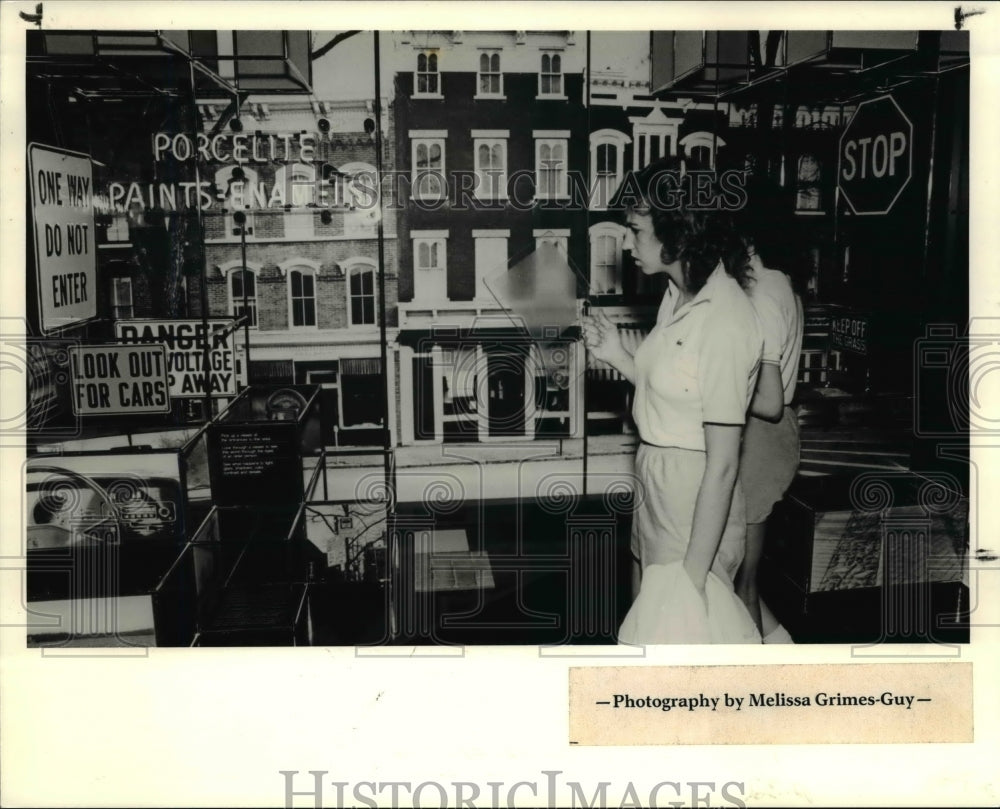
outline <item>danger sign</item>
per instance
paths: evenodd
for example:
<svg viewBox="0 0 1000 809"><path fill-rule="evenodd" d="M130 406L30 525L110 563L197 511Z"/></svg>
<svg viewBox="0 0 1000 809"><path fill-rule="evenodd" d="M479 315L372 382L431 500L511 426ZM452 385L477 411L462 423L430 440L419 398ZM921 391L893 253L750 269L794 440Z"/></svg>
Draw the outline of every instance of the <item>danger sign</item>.
<svg viewBox="0 0 1000 809"><path fill-rule="evenodd" d="M28 148L28 167L30 178L40 321L40 329L46 334L96 318L97 308L92 164L89 155L31 143Z"/></svg>
<svg viewBox="0 0 1000 809"><path fill-rule="evenodd" d="M845 128L840 141L838 184L841 192L853 212L858 215L879 215L888 213L910 180L912 173L913 125L891 96L883 96L860 104Z"/></svg>
<svg viewBox="0 0 1000 809"><path fill-rule="evenodd" d="M128 347L115 345L95 345L91 346L76 346L69 348L73 410L75 415L103 415L170 412L167 380L166 350L163 346Z"/></svg>
<svg viewBox="0 0 1000 809"><path fill-rule="evenodd" d="M206 323L200 320L133 320L116 322L115 329L119 344L152 344L164 346L166 350L166 369L170 398L187 398L204 396L206 392L213 396L235 396L236 388L233 337L233 320L215 319Z"/></svg>

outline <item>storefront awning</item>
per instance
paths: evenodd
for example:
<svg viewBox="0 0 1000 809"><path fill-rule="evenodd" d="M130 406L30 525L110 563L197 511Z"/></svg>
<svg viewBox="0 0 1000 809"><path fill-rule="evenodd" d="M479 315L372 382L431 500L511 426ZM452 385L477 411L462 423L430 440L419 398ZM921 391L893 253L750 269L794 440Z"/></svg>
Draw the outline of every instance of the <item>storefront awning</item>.
<svg viewBox="0 0 1000 809"><path fill-rule="evenodd" d="M513 345L529 345L539 342L572 342L580 339L580 330L578 326L570 326L557 335L545 336L544 340L540 340L521 328L488 326L483 328L474 326L469 328L449 327L441 327L430 329L400 329L398 341L401 345L416 348L430 349L433 345L450 346L459 344L493 342L507 343Z"/></svg>
<svg viewBox="0 0 1000 809"><path fill-rule="evenodd" d="M251 360L249 364L249 375L251 384L284 384L293 382L293 360L265 360L261 361Z"/></svg>
<svg viewBox="0 0 1000 809"><path fill-rule="evenodd" d="M342 375L360 376L373 375L380 375L382 371L381 359L376 357L374 358L345 358L340 360L340 370Z"/></svg>

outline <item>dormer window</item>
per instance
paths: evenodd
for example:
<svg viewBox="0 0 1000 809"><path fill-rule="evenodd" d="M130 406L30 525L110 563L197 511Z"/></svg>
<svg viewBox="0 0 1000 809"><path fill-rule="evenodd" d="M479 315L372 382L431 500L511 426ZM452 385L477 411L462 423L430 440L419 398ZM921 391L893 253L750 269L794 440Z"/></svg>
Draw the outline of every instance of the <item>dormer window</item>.
<svg viewBox="0 0 1000 809"><path fill-rule="evenodd" d="M437 51L424 51L417 54L417 68L415 76L414 95L423 96L440 97L441 91Z"/></svg>
<svg viewBox="0 0 1000 809"><path fill-rule="evenodd" d="M551 97L564 98L562 66L561 53L544 52L541 56L538 93L539 97Z"/></svg>
<svg viewBox="0 0 1000 809"><path fill-rule="evenodd" d="M479 54L478 90L476 98L492 97L497 98L503 97L503 77L501 71L500 51L484 51Z"/></svg>

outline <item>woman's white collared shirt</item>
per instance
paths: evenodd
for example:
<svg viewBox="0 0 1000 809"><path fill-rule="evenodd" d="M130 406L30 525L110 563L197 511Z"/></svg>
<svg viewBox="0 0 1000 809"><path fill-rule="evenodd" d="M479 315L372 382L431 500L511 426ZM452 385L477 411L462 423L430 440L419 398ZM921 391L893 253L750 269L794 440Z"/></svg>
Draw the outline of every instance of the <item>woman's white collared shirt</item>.
<svg viewBox="0 0 1000 809"><path fill-rule="evenodd" d="M705 451L704 423L743 425L753 393L762 353L763 339L759 322L749 299L735 279L728 275L720 263L694 298L682 305L672 281L662 301L655 326L635 353L636 381L633 416L642 440L650 444Z"/></svg>

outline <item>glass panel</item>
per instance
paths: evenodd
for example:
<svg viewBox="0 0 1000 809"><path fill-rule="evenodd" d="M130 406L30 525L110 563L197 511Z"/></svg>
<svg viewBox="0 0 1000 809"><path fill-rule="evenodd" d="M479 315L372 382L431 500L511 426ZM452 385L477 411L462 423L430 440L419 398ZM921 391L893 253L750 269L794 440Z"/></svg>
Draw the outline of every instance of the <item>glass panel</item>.
<svg viewBox="0 0 1000 809"><path fill-rule="evenodd" d="M248 31L244 30L236 32L238 53L240 57L249 56L284 56L284 50L283 31L264 30Z"/></svg>

